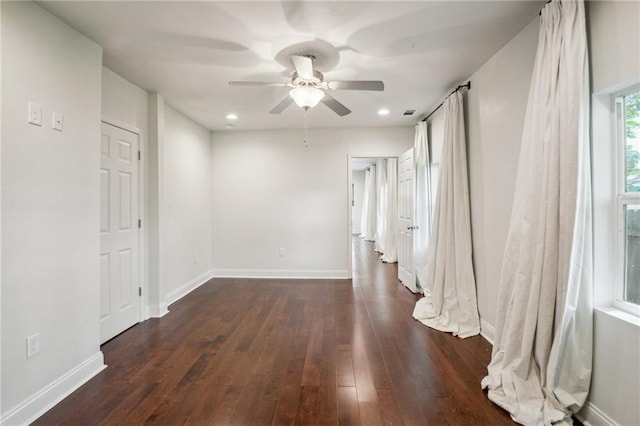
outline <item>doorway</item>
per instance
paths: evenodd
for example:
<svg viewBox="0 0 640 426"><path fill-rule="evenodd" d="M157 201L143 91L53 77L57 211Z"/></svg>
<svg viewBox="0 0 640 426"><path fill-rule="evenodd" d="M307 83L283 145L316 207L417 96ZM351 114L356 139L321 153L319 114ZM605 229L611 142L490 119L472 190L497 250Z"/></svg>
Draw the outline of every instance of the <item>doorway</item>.
<svg viewBox="0 0 640 426"><path fill-rule="evenodd" d="M349 157L348 162L349 190L348 205L349 231L348 236L349 276L353 277L353 268L354 262L352 257L354 253L353 244L354 239L361 239L373 243L373 247L384 256L385 262L395 263L397 255L391 254L397 251L397 234L395 230L384 235L391 235L393 240L393 249L382 250L383 240L389 242L385 237L377 241L375 237L380 235L378 207L379 203L390 206L388 208L394 211L393 215L385 214L384 221L389 216L396 225L398 220L397 209L398 190L397 181L397 158L393 156L389 157L364 157ZM384 176L383 185L386 185L380 198L380 176ZM383 172L376 174L376 168ZM388 166L391 171L386 171Z"/></svg>

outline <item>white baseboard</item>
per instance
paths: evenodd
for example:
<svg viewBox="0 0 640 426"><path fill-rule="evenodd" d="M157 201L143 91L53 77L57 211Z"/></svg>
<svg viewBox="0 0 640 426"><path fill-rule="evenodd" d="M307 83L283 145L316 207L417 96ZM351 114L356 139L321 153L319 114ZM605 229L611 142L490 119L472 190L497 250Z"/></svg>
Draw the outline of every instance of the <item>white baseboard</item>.
<svg viewBox="0 0 640 426"><path fill-rule="evenodd" d="M249 269L218 269L212 271L212 277L221 278L247 278L300 279L349 279L349 270L294 270L272 269L267 270Z"/></svg>
<svg viewBox="0 0 640 426"><path fill-rule="evenodd" d="M177 301L189 293L202 285L211 279L213 275L212 271L208 271L167 294L165 298L167 302L167 305L170 305Z"/></svg>
<svg viewBox="0 0 640 426"><path fill-rule="evenodd" d="M156 306L152 305L149 306L148 310L149 314L149 318L160 318L164 316L169 313L168 306L168 305L165 300L164 302L163 302Z"/></svg>
<svg viewBox="0 0 640 426"><path fill-rule="evenodd" d="M594 405L587 401L583 408L574 416L586 426L618 426L618 423L613 420L604 412Z"/></svg>
<svg viewBox="0 0 640 426"><path fill-rule="evenodd" d="M30 424L104 369L105 367L103 353L99 351L95 354L74 368L22 402L5 414L0 418L0 424L5 425L23 425Z"/></svg>
<svg viewBox="0 0 640 426"><path fill-rule="evenodd" d="M495 327L491 324L482 318L480 318L480 333L483 338L493 345L494 338L495 334Z"/></svg>

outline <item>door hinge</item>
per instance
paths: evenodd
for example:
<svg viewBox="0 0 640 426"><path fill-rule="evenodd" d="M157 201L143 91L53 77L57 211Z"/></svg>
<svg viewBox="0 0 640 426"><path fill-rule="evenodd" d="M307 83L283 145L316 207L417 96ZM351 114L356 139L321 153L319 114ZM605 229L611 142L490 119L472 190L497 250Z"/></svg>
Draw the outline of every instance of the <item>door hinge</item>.
<svg viewBox="0 0 640 426"><path fill-rule="evenodd" d="M138 228L141 228L141 219L138 219Z"/></svg>
<svg viewBox="0 0 640 426"><path fill-rule="evenodd" d="M141 298L142 292L142 290L140 286L138 290L139 290L139 295Z"/></svg>
<svg viewBox="0 0 640 426"><path fill-rule="evenodd" d="M140 162L141 158L141 151L138 151L138 159Z"/></svg>

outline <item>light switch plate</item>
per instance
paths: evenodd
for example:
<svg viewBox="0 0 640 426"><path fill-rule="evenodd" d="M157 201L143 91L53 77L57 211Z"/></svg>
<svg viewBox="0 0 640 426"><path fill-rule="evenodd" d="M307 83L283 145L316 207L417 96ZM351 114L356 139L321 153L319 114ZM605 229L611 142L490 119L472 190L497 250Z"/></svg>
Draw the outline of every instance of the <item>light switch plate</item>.
<svg viewBox="0 0 640 426"><path fill-rule="evenodd" d="M33 102L28 102L28 122L33 125L42 126L42 106L38 104Z"/></svg>
<svg viewBox="0 0 640 426"><path fill-rule="evenodd" d="M55 130L59 131L63 131L64 119L64 118L63 114L58 112L54 112L52 118L52 128Z"/></svg>

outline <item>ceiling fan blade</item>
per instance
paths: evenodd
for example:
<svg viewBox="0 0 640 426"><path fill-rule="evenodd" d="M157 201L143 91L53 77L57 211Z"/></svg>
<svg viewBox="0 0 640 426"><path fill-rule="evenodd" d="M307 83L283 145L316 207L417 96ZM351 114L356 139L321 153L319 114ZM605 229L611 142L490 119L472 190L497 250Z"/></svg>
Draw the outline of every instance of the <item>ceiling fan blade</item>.
<svg viewBox="0 0 640 426"><path fill-rule="evenodd" d="M349 109L333 97L325 92L325 96L320 101L332 110L341 117L349 114L352 112Z"/></svg>
<svg viewBox="0 0 640 426"><path fill-rule="evenodd" d="M298 76L303 79L312 79L314 78L312 58L305 56L291 55L291 58Z"/></svg>
<svg viewBox="0 0 640 426"><path fill-rule="evenodd" d="M293 103L293 98L289 97L291 96L286 96L283 100L276 105L271 111L268 112L271 114L278 114L280 113L285 109L292 103Z"/></svg>
<svg viewBox="0 0 640 426"><path fill-rule="evenodd" d="M367 81L361 80L359 81L332 81L328 83L329 88L333 90L356 90L379 91L384 91L384 83L381 81Z"/></svg>
<svg viewBox="0 0 640 426"><path fill-rule="evenodd" d="M241 81L231 81L230 80L229 85L240 86L261 86L282 87L287 87L291 85L288 83L263 82Z"/></svg>

